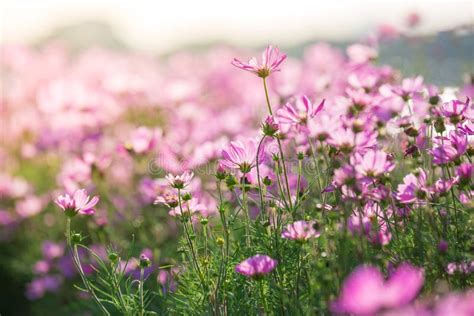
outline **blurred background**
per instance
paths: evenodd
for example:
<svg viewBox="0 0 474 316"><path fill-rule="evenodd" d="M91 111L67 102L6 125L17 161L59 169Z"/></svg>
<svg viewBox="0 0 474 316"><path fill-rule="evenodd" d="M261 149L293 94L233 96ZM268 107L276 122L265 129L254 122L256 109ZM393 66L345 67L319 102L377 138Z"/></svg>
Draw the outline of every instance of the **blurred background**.
<svg viewBox="0 0 474 316"><path fill-rule="evenodd" d="M118 49L130 49L165 55L184 49L202 49L215 44L227 44L240 47L260 47L271 43L282 48L291 55L298 56L308 44L320 41L327 41L336 46L344 47L351 42L380 35L387 40L381 42L381 63L389 63L408 75L420 73L436 84L458 84L464 79L459 77L459 73L472 73L474 56L474 38L473 33L474 1L426 1L414 0L384 1L261 1L243 0L235 2L210 0L192 1L174 1L76 0L47 0L39 1L17 0L1 2L1 31L2 43L24 43L38 45L51 40L60 42L73 50L79 50L93 46L103 46Z"/></svg>

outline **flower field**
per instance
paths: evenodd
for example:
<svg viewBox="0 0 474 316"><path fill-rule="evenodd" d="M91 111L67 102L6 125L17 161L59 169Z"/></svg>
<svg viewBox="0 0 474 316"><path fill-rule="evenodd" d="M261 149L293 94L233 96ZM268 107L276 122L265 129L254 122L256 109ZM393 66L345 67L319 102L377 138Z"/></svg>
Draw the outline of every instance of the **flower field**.
<svg viewBox="0 0 474 316"><path fill-rule="evenodd" d="M218 46L203 52L182 52L160 59L140 53L92 49L73 54L53 43L39 49L22 46L2 46L2 70L0 174L0 278L6 286L1 295L11 301L1 304L0 314L67 315L474 315L474 222L474 111L472 82L459 87L437 87L420 76L404 78L398 70L378 62L378 44L361 42L341 50L324 43L306 46L302 58L292 58L272 45L258 53Z"/></svg>

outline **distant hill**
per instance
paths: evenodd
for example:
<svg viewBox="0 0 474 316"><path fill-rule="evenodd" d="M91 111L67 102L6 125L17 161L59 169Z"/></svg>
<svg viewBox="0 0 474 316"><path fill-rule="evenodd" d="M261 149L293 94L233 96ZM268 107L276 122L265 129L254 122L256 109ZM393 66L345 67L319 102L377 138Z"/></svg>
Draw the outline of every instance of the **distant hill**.
<svg viewBox="0 0 474 316"><path fill-rule="evenodd" d="M415 37L401 37L381 44L378 63L391 65L399 70L406 76L422 74L428 82L440 85L460 85L464 74L474 74L474 29L473 25L469 25L460 32L459 28L429 36ZM130 49L120 37L108 24L98 21L87 21L82 23L59 27L51 33L38 41L38 45L51 40L60 41L75 52L91 46L101 46L113 49L128 50ZM280 46L291 56L298 57L302 56L304 48L321 40L315 39L292 46ZM188 49L195 51L203 51L215 44L229 44L224 41L189 43L178 50ZM334 46L343 49L353 42L328 42Z"/></svg>

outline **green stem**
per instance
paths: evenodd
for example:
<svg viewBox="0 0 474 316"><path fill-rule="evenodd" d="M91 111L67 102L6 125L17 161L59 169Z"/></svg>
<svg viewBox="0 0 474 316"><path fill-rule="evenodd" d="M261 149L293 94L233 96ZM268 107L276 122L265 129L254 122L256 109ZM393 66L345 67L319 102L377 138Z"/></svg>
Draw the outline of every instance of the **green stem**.
<svg viewBox="0 0 474 316"><path fill-rule="evenodd" d="M292 209L292 202L291 195L288 178L287 173L286 165L285 161L282 147L280 139L277 136L277 141L282 162L283 173L284 173L286 187L289 200L288 204L289 202L290 209ZM265 77L264 79L263 77L263 82L265 93L268 110L270 115L274 115L273 114L269 98L267 86Z"/></svg>
<svg viewBox="0 0 474 316"><path fill-rule="evenodd" d="M71 238L71 218L68 217L67 221L66 230L66 234L67 244L72 256L74 265L75 265L76 269L80 276L86 289L104 314L105 315L110 315L110 314L100 301L92 287L90 285L83 271L77 249L77 245L72 245Z"/></svg>
<svg viewBox="0 0 474 316"><path fill-rule="evenodd" d="M250 216L248 208L248 203L247 196L245 178L245 174L242 180L242 203L244 210L246 222L245 225L245 230L247 247L250 247L251 243L250 234L250 224L251 226Z"/></svg>
<svg viewBox="0 0 474 316"><path fill-rule="evenodd" d="M144 284L144 270L142 267L140 270L140 281L139 286L140 304L140 315L143 316L144 314L144 295L143 290Z"/></svg>

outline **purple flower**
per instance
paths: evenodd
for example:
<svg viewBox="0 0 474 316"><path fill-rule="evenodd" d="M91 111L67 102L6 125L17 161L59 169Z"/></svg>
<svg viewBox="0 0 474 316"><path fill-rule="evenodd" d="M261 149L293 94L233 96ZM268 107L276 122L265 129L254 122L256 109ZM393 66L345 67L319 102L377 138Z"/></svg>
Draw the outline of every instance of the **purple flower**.
<svg viewBox="0 0 474 316"><path fill-rule="evenodd" d="M379 269L371 266L360 266L350 274L344 282L339 298L332 304L332 310L337 313L346 313L360 315L369 315L374 314L384 308L399 308L409 303L416 297L424 282L423 271L407 263L402 263L385 282Z"/></svg>
<svg viewBox="0 0 474 316"><path fill-rule="evenodd" d="M31 300L35 300L40 298L44 296L48 292L57 292L63 281L61 277L57 276L46 276L35 279L27 285L26 290L26 297Z"/></svg>
<svg viewBox="0 0 474 316"><path fill-rule="evenodd" d="M250 277L260 277L271 272L277 265L277 261L268 256L259 254L245 260L237 265L235 269L237 273Z"/></svg>
<svg viewBox="0 0 474 316"><path fill-rule="evenodd" d="M194 173L189 171L185 171L183 174L174 176L170 173L165 177L171 187L177 189L183 189L187 187L191 182L194 176Z"/></svg>
<svg viewBox="0 0 474 316"><path fill-rule="evenodd" d="M252 168L256 166L256 159L258 146L257 142L253 139L249 139L245 144L240 141L234 141L230 143L230 146L222 151L222 155L224 159L220 162L225 166L232 169L238 169L245 174L250 172ZM264 152L262 148L260 148L259 155L259 163L261 163L264 157Z"/></svg>
<svg viewBox="0 0 474 316"><path fill-rule="evenodd" d="M270 45L265 50L262 54L262 60L260 64L258 62L256 58L254 57L249 60L248 63L243 63L239 60L234 58L231 64L239 68L253 73L262 78L267 78L271 73L281 70L277 67L286 59L286 55L279 52L278 48L275 48Z"/></svg>
<svg viewBox="0 0 474 316"><path fill-rule="evenodd" d="M301 220L287 225L285 230L283 230L281 234L282 238L295 240L300 241L305 241L311 238L319 237L320 233L313 228L314 222L307 222Z"/></svg>
<svg viewBox="0 0 474 316"><path fill-rule="evenodd" d="M90 199L90 197L85 189L80 189L75 191L72 197L68 194L62 195L57 198L54 202L61 208L62 208L66 215L70 217L74 216L78 213L85 215L91 215L95 213L94 207L98 203L99 199L96 195Z"/></svg>

